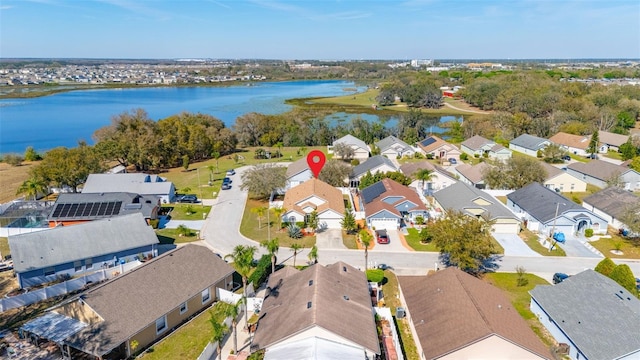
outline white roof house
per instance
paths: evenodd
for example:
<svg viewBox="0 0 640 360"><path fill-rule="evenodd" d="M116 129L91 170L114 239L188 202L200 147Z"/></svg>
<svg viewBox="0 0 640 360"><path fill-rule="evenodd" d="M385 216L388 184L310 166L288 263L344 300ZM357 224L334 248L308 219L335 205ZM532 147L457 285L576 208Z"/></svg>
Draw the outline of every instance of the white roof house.
<svg viewBox="0 0 640 360"><path fill-rule="evenodd" d="M175 188L174 184L159 176L155 175L140 173L120 173L116 174L90 174L82 190L82 193L98 193L121 192L128 192L143 195L154 195L160 197L163 203L169 203L175 201Z"/></svg>

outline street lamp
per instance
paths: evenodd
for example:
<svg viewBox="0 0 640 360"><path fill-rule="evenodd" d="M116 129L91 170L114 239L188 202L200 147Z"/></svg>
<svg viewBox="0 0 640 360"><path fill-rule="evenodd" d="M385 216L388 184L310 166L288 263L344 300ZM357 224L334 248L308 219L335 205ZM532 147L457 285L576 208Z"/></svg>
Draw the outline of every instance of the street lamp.
<svg viewBox="0 0 640 360"><path fill-rule="evenodd" d="M558 202L556 202L556 207L555 214L552 227L551 236L551 237L554 241L549 249L549 251L552 251L554 247L557 243L557 241L554 236L556 223L557 218L560 204L565 205L566 205L566 203Z"/></svg>

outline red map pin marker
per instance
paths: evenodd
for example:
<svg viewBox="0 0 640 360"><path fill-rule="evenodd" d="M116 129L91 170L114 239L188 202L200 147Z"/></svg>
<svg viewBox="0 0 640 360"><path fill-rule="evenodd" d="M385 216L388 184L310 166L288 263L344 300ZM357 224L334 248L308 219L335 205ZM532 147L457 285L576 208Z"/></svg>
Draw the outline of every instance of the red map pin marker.
<svg viewBox="0 0 640 360"><path fill-rule="evenodd" d="M315 178L318 178L319 174L321 171L326 161L326 157L325 157L324 153L318 150L312 150L307 156L307 162L309 167L314 175Z"/></svg>

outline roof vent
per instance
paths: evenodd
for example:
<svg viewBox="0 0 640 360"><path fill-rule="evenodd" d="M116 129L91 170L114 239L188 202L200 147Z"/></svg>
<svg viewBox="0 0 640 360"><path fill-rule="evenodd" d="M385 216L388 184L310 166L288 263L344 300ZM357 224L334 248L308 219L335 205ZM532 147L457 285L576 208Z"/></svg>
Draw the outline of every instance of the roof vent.
<svg viewBox="0 0 640 360"><path fill-rule="evenodd" d="M348 301L349 299L348 295L343 295L343 299Z"/></svg>
<svg viewBox="0 0 640 360"><path fill-rule="evenodd" d="M312 302L308 302L307 305L307 309L311 308L312 306Z"/></svg>

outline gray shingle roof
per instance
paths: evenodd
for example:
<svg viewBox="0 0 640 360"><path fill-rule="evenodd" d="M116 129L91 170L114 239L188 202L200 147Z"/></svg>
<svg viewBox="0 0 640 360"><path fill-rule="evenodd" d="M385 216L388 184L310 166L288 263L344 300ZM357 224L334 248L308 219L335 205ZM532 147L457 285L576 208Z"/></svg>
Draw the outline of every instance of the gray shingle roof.
<svg viewBox="0 0 640 360"><path fill-rule="evenodd" d="M85 329L66 340L76 347L97 355L101 355L109 351L174 309L194 296L199 296L204 289L209 288L234 272L233 268L204 246L188 244L154 259L131 271L117 277L106 283L88 291L81 296L82 300L104 320ZM210 297L214 298L215 294L213 289Z"/></svg>
<svg viewBox="0 0 640 360"><path fill-rule="evenodd" d="M137 213L70 226L57 227L46 230L13 236L9 237L9 243L16 272L22 272L32 269L38 269L112 253L158 243L158 239L152 228L146 224L145 220L141 214Z"/></svg>
<svg viewBox="0 0 640 360"><path fill-rule="evenodd" d="M338 262L327 266L316 264L302 271L284 276L279 275L282 269L271 276L268 283L271 293L264 300L257 329L252 344L259 349L264 349L311 328L317 326L375 353L380 353L378 340L367 280L364 273L343 262Z"/></svg>
<svg viewBox="0 0 640 360"><path fill-rule="evenodd" d="M120 174L90 174L82 189L82 193L123 192L127 192L145 195L164 194L170 194L173 190L173 183L165 180L159 176L141 173L128 173Z"/></svg>
<svg viewBox="0 0 640 360"><path fill-rule="evenodd" d="M536 151L544 147L544 143L549 141L546 139L527 134L523 134L518 137L510 141L510 144L516 145L522 147L526 149L534 150Z"/></svg>
<svg viewBox="0 0 640 360"><path fill-rule="evenodd" d="M158 207L158 198L154 196L144 196L132 193L120 192L112 193L63 193L59 195L48 218L50 221L63 220L92 220L134 213L141 213L144 217L148 218L152 216L154 208ZM120 207L112 214L99 215L94 211L89 212L84 205L110 202L121 202ZM74 203L82 206L76 207L77 211L69 212L56 211L63 208L66 203L71 207Z"/></svg>
<svg viewBox="0 0 640 360"><path fill-rule="evenodd" d="M606 213L618 219L626 210L627 206L640 203L640 197L637 196L630 192L615 186L610 187L584 198L583 201Z"/></svg>
<svg viewBox="0 0 640 360"><path fill-rule="evenodd" d="M482 147L487 144L494 144L494 142L487 139L483 137L478 135L474 135L474 136L462 142L461 145L463 145L472 150L478 150Z"/></svg>
<svg viewBox="0 0 640 360"><path fill-rule="evenodd" d="M288 166L286 172L286 178L289 178L302 172L310 168L309 167L306 156L302 158L298 160L296 161L295 161Z"/></svg>
<svg viewBox="0 0 640 360"><path fill-rule="evenodd" d="M343 143L349 145L353 145L359 147L363 149L368 150L368 148L367 144L363 141L353 136L353 135L348 134L338 139L333 142L334 147L336 144Z"/></svg>
<svg viewBox="0 0 640 360"><path fill-rule="evenodd" d="M635 170L619 165L613 164L605 161L599 160L592 160L586 163L576 162L568 165L567 168L573 170L577 172L582 173L600 180L606 181L616 174L621 175L627 172Z"/></svg>
<svg viewBox="0 0 640 360"><path fill-rule="evenodd" d="M559 215L570 209L576 209L586 211L583 207L577 204L558 193L541 185L540 183L534 182L507 195L507 198L524 210L526 212L541 222L545 223L553 219L556 213L556 208L558 205L558 215Z"/></svg>
<svg viewBox="0 0 640 360"><path fill-rule="evenodd" d="M458 182L434 193L434 198L446 209L452 209L465 212L470 215L475 215L466 211L467 207L475 209L482 208L490 215L490 219L507 218L518 219L514 214L495 198L479 189L461 182ZM489 205L474 204L473 200L480 198L490 203Z"/></svg>
<svg viewBox="0 0 640 360"><path fill-rule="evenodd" d="M390 147L394 145L400 145L403 149L403 151L407 151L412 150L414 149L409 145L403 141L399 139L394 136L389 136L374 144L381 150L379 151L383 152Z"/></svg>
<svg viewBox="0 0 640 360"><path fill-rule="evenodd" d="M385 164L395 169L398 169L393 162L389 159L381 155L377 155L369 158L367 160L353 168L351 176L354 177L358 177L365 174L369 171L381 165Z"/></svg>
<svg viewBox="0 0 640 360"><path fill-rule="evenodd" d="M590 269L570 277L556 286L536 286L530 293L532 297L550 317L553 321L575 344L580 351L590 360L604 360L615 359L634 352L640 352L640 338L639 334L640 314L640 301L626 290L610 279Z"/></svg>

